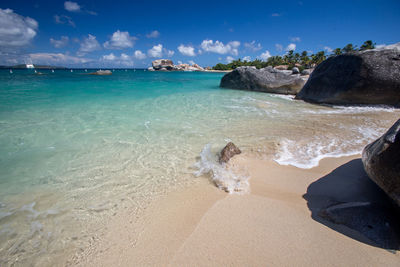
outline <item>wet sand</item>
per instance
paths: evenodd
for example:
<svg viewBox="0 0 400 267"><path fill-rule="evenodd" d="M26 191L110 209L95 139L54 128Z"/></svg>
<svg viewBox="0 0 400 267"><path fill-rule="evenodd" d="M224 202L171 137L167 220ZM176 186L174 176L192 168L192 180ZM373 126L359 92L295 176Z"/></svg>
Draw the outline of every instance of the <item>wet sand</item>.
<svg viewBox="0 0 400 267"><path fill-rule="evenodd" d="M290 266L400 266L400 256L395 250L385 249L373 242L364 235L345 226L333 224L315 215L314 207L328 205L330 200L359 201L370 196L374 199L379 193L372 183L362 178L365 174L358 156L322 159L318 167L306 170L290 166L282 166L270 160L262 160L243 154L233 158L229 164L232 169L245 169L250 176L251 192L243 195L225 193L214 186L206 176L199 177L196 186L171 193L154 202L139 217L133 217L133 212L118 214L107 228L107 234L83 252L71 259L70 264L85 266L261 266L269 265Z"/></svg>

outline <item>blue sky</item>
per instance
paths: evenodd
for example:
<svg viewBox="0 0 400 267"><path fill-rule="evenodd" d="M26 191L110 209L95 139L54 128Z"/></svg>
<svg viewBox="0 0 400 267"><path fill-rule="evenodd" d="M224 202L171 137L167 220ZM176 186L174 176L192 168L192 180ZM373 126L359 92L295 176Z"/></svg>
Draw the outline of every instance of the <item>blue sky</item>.
<svg viewBox="0 0 400 267"><path fill-rule="evenodd" d="M315 52L344 46L348 43L360 45L369 38L378 44L392 44L400 41L400 1L349 1L233 1L108 1L81 0L73 1L34 1L2 0L0 4L0 65L10 65L21 63L48 64L73 67L148 67L155 58L170 58L176 63L181 62L186 63L195 62L203 66L212 66L219 62L225 63L235 58L265 59L271 55L283 55L287 49L294 48L298 53L304 50Z"/></svg>

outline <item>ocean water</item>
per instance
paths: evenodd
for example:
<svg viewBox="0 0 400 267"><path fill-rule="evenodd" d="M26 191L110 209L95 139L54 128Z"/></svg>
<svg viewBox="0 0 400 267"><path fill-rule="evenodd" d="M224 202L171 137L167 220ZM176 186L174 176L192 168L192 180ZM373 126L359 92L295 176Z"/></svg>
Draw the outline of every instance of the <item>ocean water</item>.
<svg viewBox="0 0 400 267"><path fill-rule="evenodd" d="M223 89L219 88L219 82L223 74L187 72L146 72L142 70L115 70L111 76L87 76L83 70L69 70L41 71L44 75L36 75L30 70L16 70L11 74L6 70L0 70L0 265L62 265L69 255L85 248L97 239L108 219L127 207L141 209L157 196L177 187L191 186L198 179L207 179L211 177L228 185L227 192L249 190L247 178L230 173L216 163L216 154L227 142L232 141L248 154L273 160L280 164L306 168L317 166L320 159L359 153L365 145L379 136L400 117L400 111L387 107L332 107L312 105L287 96Z"/></svg>

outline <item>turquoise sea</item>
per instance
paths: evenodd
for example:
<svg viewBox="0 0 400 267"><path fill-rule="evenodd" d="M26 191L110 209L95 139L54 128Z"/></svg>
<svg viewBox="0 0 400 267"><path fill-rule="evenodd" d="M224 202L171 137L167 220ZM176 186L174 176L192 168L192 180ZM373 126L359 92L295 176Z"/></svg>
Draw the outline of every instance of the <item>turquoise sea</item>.
<svg viewBox="0 0 400 267"><path fill-rule="evenodd" d="M85 70L40 70L44 75L37 75L31 70L0 70L0 266L17 265L49 265L60 264L75 252L86 248L101 233L108 219L127 207L141 209L156 197L175 188L191 186L199 179L207 179L215 166L215 153L229 141L234 141L246 154L273 160L281 164L305 168L316 166L321 158L359 153L365 145L375 139L398 119L400 111L386 107L336 107L318 106L294 100L288 96L223 89L218 88L222 73L174 72L149 72L141 70L115 70L111 76L85 75ZM214 175L224 176L223 172L214 171Z"/></svg>

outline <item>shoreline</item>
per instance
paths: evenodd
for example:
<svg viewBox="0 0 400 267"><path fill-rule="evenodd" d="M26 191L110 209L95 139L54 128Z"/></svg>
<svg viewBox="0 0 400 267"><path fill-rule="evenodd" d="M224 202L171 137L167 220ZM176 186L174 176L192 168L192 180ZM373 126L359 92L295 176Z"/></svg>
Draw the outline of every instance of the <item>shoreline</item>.
<svg viewBox="0 0 400 267"><path fill-rule="evenodd" d="M261 265L268 263L276 265L308 265L312 264L340 266L347 265L377 265L396 266L400 261L400 255L367 243L369 240L345 227L337 230L315 220L306 200L308 191L312 184L330 175L334 178L349 178L363 175L363 170L359 164L359 155L336 158L326 158L321 160L319 165L311 169L301 169L291 166L284 166L270 160L257 159L245 154L233 157L229 164L230 168L245 168L250 176L250 194L228 194L218 188L205 176L198 177L195 186L174 191L153 202L134 223L130 212L118 214L107 227L107 233L98 242L70 261L72 265L89 266L106 266L111 265L126 266L134 263L141 266L160 265L182 266ZM321 192L327 191L337 195L334 188L321 188ZM336 171L346 165L346 172Z"/></svg>

